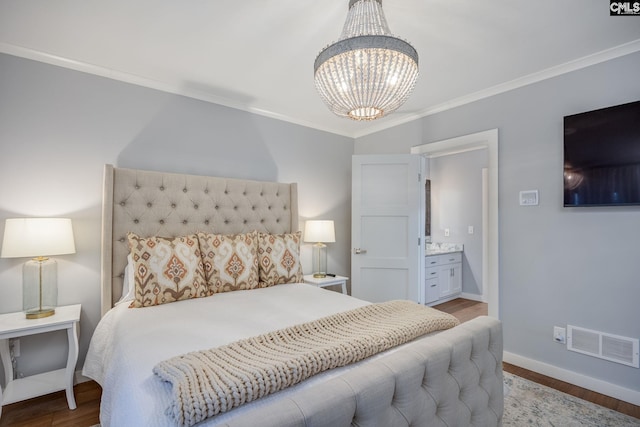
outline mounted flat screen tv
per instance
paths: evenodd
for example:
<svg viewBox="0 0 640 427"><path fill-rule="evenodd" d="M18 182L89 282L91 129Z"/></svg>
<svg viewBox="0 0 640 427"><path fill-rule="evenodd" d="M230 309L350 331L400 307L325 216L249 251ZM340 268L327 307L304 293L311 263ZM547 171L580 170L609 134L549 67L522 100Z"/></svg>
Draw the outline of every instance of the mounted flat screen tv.
<svg viewBox="0 0 640 427"><path fill-rule="evenodd" d="M640 205L640 101L629 103L564 117L564 207L609 206Z"/></svg>

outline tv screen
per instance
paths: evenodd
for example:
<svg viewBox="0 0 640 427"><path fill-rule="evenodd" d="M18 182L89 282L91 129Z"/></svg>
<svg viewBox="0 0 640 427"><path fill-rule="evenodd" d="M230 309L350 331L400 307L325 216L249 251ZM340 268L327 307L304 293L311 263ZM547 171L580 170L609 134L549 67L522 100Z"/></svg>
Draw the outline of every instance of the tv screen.
<svg viewBox="0 0 640 427"><path fill-rule="evenodd" d="M640 205L640 101L629 103L564 117L564 207Z"/></svg>

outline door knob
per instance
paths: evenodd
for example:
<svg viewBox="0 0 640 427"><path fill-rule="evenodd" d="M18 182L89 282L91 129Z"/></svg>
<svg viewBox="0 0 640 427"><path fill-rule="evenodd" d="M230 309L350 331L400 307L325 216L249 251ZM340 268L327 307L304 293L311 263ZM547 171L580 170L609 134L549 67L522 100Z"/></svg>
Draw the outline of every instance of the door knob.
<svg viewBox="0 0 640 427"><path fill-rule="evenodd" d="M366 254L367 250L359 248L354 248L353 250L354 254Z"/></svg>

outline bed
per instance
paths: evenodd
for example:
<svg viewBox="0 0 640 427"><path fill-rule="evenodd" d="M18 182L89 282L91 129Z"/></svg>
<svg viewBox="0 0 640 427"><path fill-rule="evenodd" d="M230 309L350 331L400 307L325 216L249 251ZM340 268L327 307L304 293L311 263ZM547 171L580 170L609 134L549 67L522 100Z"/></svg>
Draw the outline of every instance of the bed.
<svg viewBox="0 0 640 427"><path fill-rule="evenodd" d="M103 201L102 270L102 318L92 338L82 373L98 382L103 390L100 413L102 427L155 426L177 425L167 410L172 406L172 385L153 373L159 364L190 352L220 348L264 334L370 307L368 302L305 284L298 281L251 289L216 293L211 297L193 298L141 308L131 308L122 287L132 289L130 236L163 236L172 238L206 231L224 235L259 232L268 235L288 235L298 232L297 185L126 169L105 165ZM502 425L503 403L502 368L502 330L499 320L484 316L443 331L434 332L350 364L321 372L291 386L208 418L196 425L211 426L492 426Z"/></svg>

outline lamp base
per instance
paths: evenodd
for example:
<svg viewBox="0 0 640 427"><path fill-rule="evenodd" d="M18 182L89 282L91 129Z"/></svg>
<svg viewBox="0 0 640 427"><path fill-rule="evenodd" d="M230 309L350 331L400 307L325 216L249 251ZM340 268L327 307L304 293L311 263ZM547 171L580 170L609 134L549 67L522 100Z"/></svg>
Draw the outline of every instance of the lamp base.
<svg viewBox="0 0 640 427"><path fill-rule="evenodd" d="M323 242L319 242L313 245L313 256L312 260L313 276L315 278L322 278L326 277L327 267L327 261L326 246Z"/></svg>
<svg viewBox="0 0 640 427"><path fill-rule="evenodd" d="M51 316L55 314L55 309L51 308L45 308L41 309L37 309L29 310L25 312L27 320L28 319L38 319L47 317Z"/></svg>
<svg viewBox="0 0 640 427"><path fill-rule="evenodd" d="M57 305L57 264L54 259L43 257L37 257L25 263L23 269L23 311L26 315L26 319L38 319L52 316L55 312L55 308Z"/></svg>

